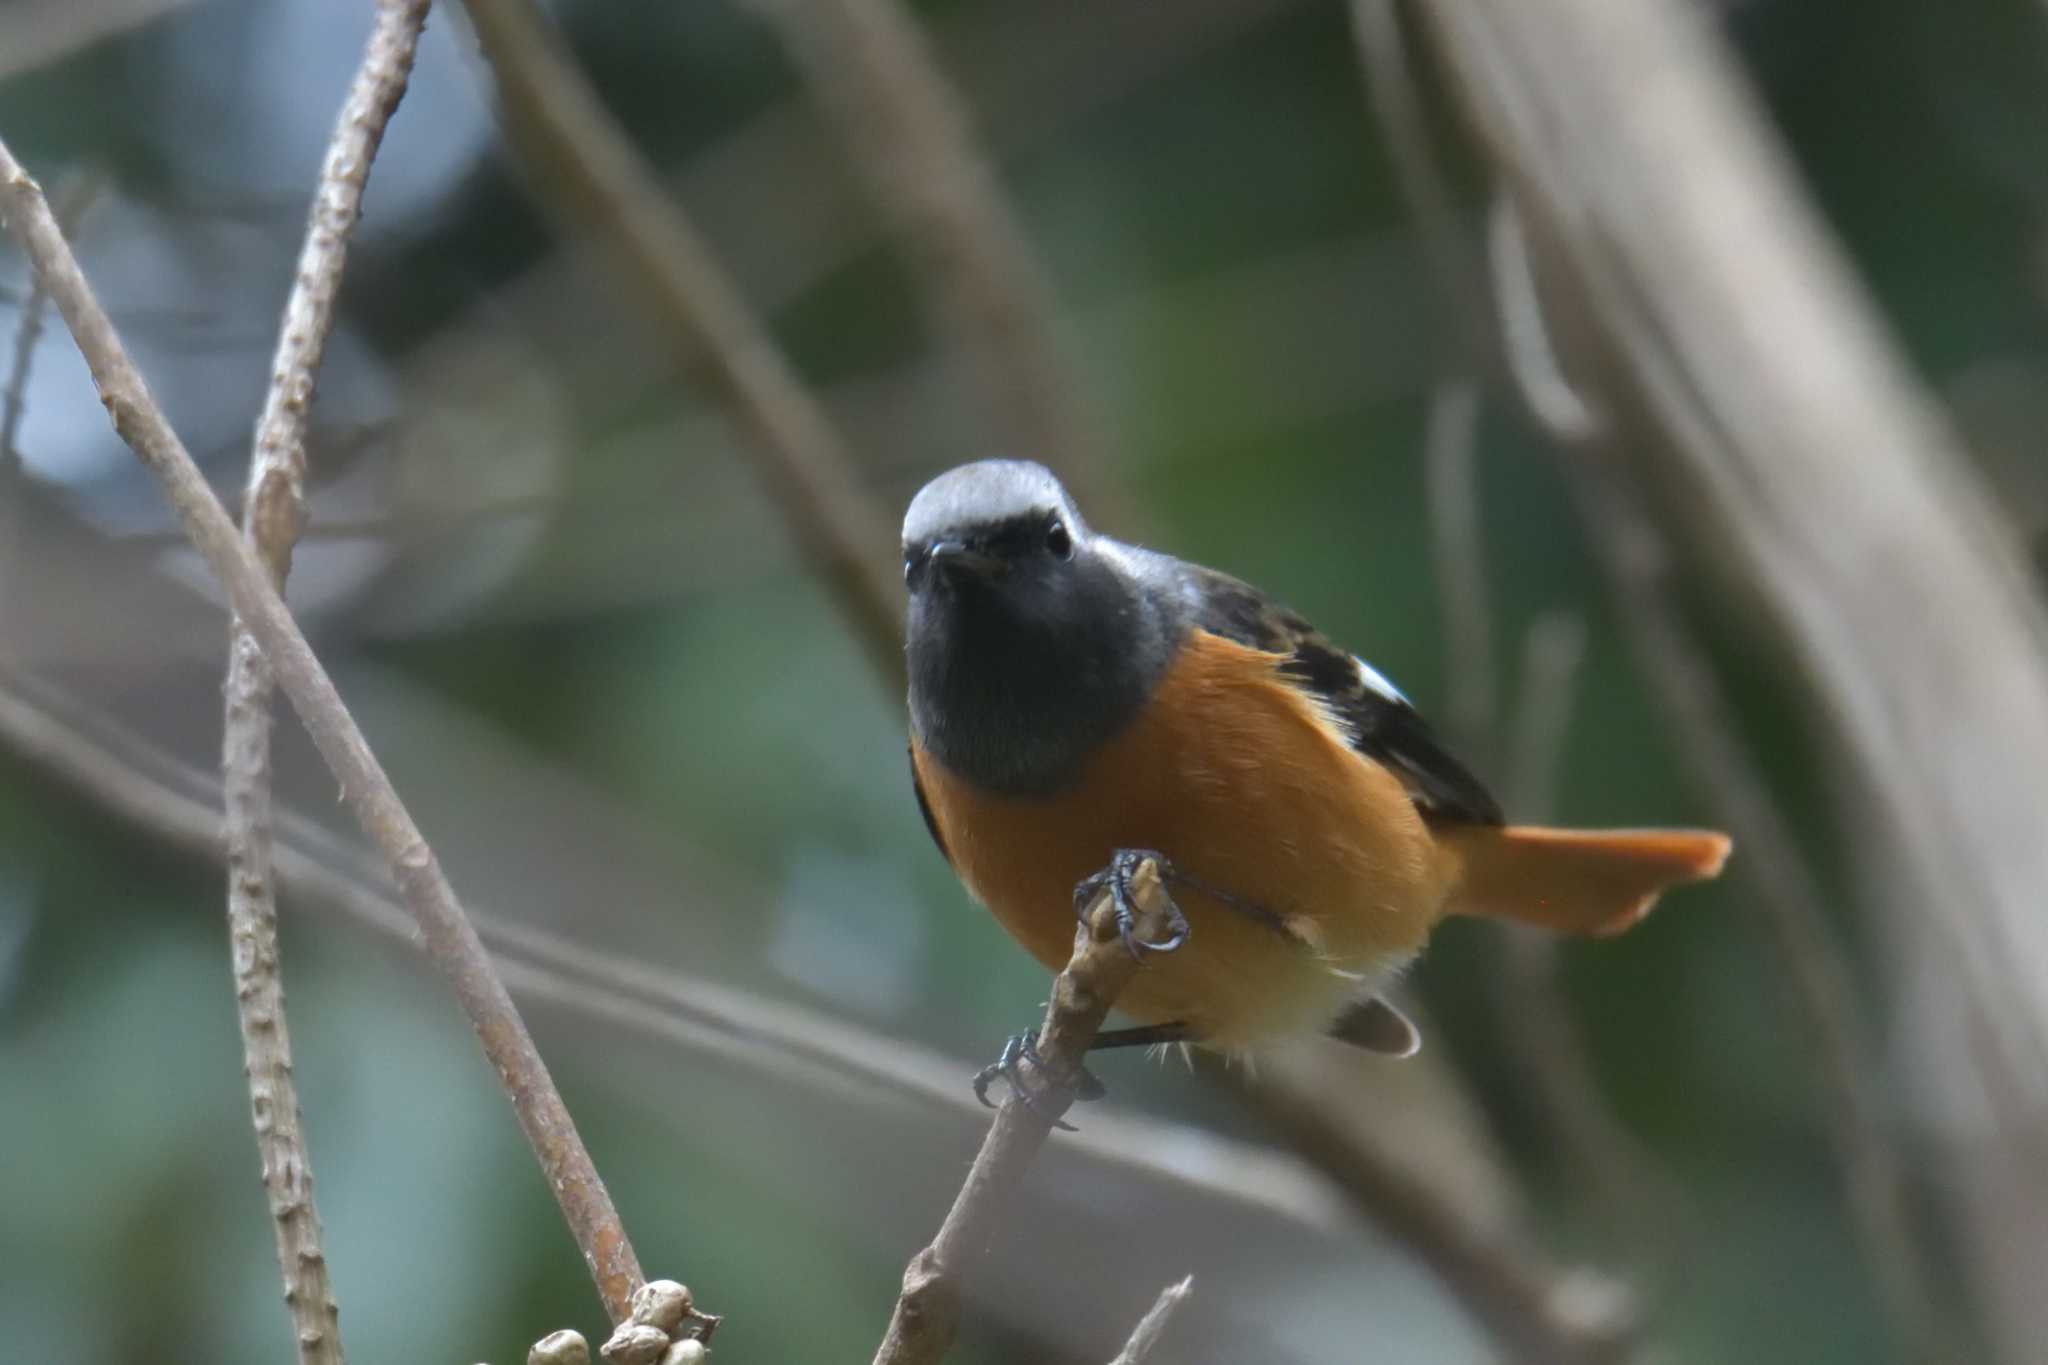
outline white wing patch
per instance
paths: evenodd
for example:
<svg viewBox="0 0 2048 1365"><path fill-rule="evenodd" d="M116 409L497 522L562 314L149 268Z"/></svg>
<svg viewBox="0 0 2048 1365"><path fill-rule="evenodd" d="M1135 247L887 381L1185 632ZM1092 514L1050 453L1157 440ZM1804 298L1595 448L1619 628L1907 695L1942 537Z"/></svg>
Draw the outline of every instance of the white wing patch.
<svg viewBox="0 0 2048 1365"><path fill-rule="evenodd" d="M1355 654L1353 658L1360 681L1367 689L1388 700L1412 709L1414 704L1389 679Z"/></svg>

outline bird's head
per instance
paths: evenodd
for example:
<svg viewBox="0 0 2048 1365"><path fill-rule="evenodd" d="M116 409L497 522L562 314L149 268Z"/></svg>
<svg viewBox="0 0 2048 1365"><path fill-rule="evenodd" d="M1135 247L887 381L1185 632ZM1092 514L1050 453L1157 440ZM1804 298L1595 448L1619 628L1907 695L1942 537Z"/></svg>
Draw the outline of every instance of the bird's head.
<svg viewBox="0 0 2048 1365"><path fill-rule="evenodd" d="M1169 598L1150 585L1147 567L1156 558L1091 531L1053 473L1035 462L987 460L958 467L932 480L913 498L904 520L902 544L909 595L908 644L913 725L927 745L964 770L970 766L988 785L1017 790L1038 783L1129 718L1164 666L1175 630Z"/></svg>

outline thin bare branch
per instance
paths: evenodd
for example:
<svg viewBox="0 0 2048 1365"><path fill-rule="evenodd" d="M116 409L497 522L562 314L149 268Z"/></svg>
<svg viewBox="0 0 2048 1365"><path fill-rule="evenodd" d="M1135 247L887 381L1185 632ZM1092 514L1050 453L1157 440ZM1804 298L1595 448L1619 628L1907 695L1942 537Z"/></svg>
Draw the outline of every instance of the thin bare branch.
<svg viewBox="0 0 2048 1365"><path fill-rule="evenodd" d="M1446 714L1452 734L1469 750L1490 761L1498 747L1497 701L1492 624L1482 535L1477 440L1481 396L1476 381L1453 378L1438 385L1430 400L1424 457L1433 567L1446 635Z"/></svg>
<svg viewBox="0 0 2048 1365"><path fill-rule="evenodd" d="M1640 663L1653 682L1680 752L1743 852L1732 873L1748 889L1786 974L1792 1000L1814 1045L1827 1128L1842 1165L1846 1197L1867 1255L1886 1289L1882 1297L1901 1336L1926 1360L1964 1359L1954 1347L1956 1329L1941 1310L1910 1210L1903 1162L1891 1132L1871 1037L1846 950L1829 924L1820 878L1793 838L1791 823L1748 751L1712 661L1690 630L1676 594L1670 549L1652 514L1603 438L1585 438L1586 426L1571 423L1551 432L1570 476L1580 511ZM1541 325L1522 338L1542 350L1508 364L1514 375L1563 375ZM1494 252L1495 270L1526 270L1531 261L1525 243L1513 252ZM1503 293L1539 301L1536 280L1504 281ZM1494 236L1522 233L1503 201ZM1526 407L1540 423L1544 409L1525 392Z"/></svg>
<svg viewBox="0 0 2048 1365"><path fill-rule="evenodd" d="M1453 347L1447 368L1489 378L1496 353L1489 341L1492 323L1487 297L1474 269L1476 253L1468 244L1451 188L1434 154L1422 100L1409 64L1408 47L1398 0L1350 0L1351 26L1366 79L1367 93L1391 157L1395 181L1414 224L1439 295L1448 307Z"/></svg>
<svg viewBox="0 0 2048 1365"><path fill-rule="evenodd" d="M633 298L647 308L683 357L694 362L745 438L765 486L789 523L796 547L831 594L883 678L900 694L905 683L898 584L893 562L894 525L862 486L844 441L689 221L602 104L533 0L465 0L465 7L497 84L501 114L513 146L526 161L537 193L563 220L599 236L620 268Z"/></svg>
<svg viewBox="0 0 2048 1365"><path fill-rule="evenodd" d="M339 1365L344 1358L336 1303L324 1253L311 1162L291 1059L272 868L271 728L274 684L257 641L236 621L229 644L223 739L228 922L246 1081L296 1344L302 1365ZM430 0L379 0L367 46L323 160L294 283L285 307L265 405L257 423L242 531L281 592L300 530L306 522L305 434L325 346L332 329L349 240L385 129L407 86Z"/></svg>
<svg viewBox="0 0 2048 1365"><path fill-rule="evenodd" d="M1192 1275L1162 1290L1156 1301L1135 1327L1126 1344L1110 1365L1142 1365L1151 1358L1172 1317L1191 1292Z"/></svg>
<svg viewBox="0 0 2048 1365"><path fill-rule="evenodd" d="M115 429L160 483L195 544L265 655L334 775L364 832L389 861L406 903L418 921L429 955L449 983L491 1060L614 1321L626 1316L630 1292L642 1279L632 1248L558 1091L436 859L287 608L159 407L81 271L38 185L0 142L0 209L9 232L27 254L85 357Z"/></svg>
<svg viewBox="0 0 2048 1365"><path fill-rule="evenodd" d="M1022 1176L1070 1101L1087 1051L1114 1001L1141 965L1120 939L1110 889L1106 886L1086 905L1071 960L1054 981L1035 1047L1040 1061L1025 1072L1031 1096L1014 1088L1001 1105L969 1173L932 1243L912 1259L904 1275L903 1288L873 1365L935 1365L954 1341L967 1284ZM1166 897L1157 865L1147 860L1133 879L1142 938L1153 938L1165 922Z"/></svg>
<svg viewBox="0 0 2048 1365"><path fill-rule="evenodd" d="M1559 948L1553 936L1521 926L1503 925L1500 1035L1538 1114L1581 1187L1592 1194L1609 1235L1629 1248L1629 1263L1639 1280L1657 1280L1667 1273L1681 1243L1679 1191L1668 1172L1620 1120L1599 1083L1559 976ZM1586 644L1587 624L1577 613L1560 611L1541 616L1526 632L1515 713L1512 718L1505 792L1517 819L1547 823L1556 809L1560 765Z"/></svg>
<svg viewBox="0 0 2048 1365"><path fill-rule="evenodd" d="M944 331L958 340L995 415L1001 449L1050 463L1104 524L1131 529L1105 465L1102 446L1055 332L1056 303L1049 278L1014 214L984 150L978 145L965 101L942 69L930 41L901 0L753 0L753 6L774 22L876 201L915 254L915 280Z"/></svg>

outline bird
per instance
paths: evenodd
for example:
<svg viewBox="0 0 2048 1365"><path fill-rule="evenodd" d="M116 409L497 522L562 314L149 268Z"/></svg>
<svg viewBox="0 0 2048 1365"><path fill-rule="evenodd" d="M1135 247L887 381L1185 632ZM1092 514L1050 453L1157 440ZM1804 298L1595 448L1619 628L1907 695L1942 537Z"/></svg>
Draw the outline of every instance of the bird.
<svg viewBox="0 0 2048 1365"><path fill-rule="evenodd" d="M1034 959L1056 972L1070 957L1078 898L1108 882L1122 895L1139 860L1154 858L1173 896L1172 932L1158 940L1124 939L1146 961L1116 1001L1137 1026L1098 1034L1096 1048L1178 1042L1239 1056L1304 1035L1327 1034L1375 1052L1411 1055L1420 1035L1386 993L1447 915L1494 916L1573 935L1610 936L1638 922L1667 888L1717 877L1733 845L1722 832L1686 829L1579 830L1510 825L1488 789L1438 739L1408 697L1372 665L1332 643L1299 614L1236 577L1093 531L1051 470L1029 461L988 458L933 477L910 501L902 527L912 789L930 835L972 895ZM975 1081L980 1096L997 1073L1019 1090L1019 1058L1035 1054L1027 1032Z"/></svg>

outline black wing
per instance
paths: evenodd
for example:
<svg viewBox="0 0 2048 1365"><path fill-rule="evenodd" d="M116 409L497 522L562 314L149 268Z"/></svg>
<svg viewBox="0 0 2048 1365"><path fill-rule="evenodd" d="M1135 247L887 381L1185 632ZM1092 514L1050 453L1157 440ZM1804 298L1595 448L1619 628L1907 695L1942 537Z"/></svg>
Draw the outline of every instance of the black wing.
<svg viewBox="0 0 2048 1365"><path fill-rule="evenodd" d="M924 823L937 848L950 864L951 858L918 774L914 751L909 753L912 784L918 807Z"/></svg>
<svg viewBox="0 0 2048 1365"><path fill-rule="evenodd" d="M1344 728L1354 749L1388 767L1401 779L1418 805L1435 816L1481 824L1504 824L1501 808L1482 783L1441 746L1417 710L1374 670L1330 642L1304 618L1238 579L1197 566L1184 564L1197 603L1196 626L1254 649L1288 656L1279 670L1321 703Z"/></svg>

